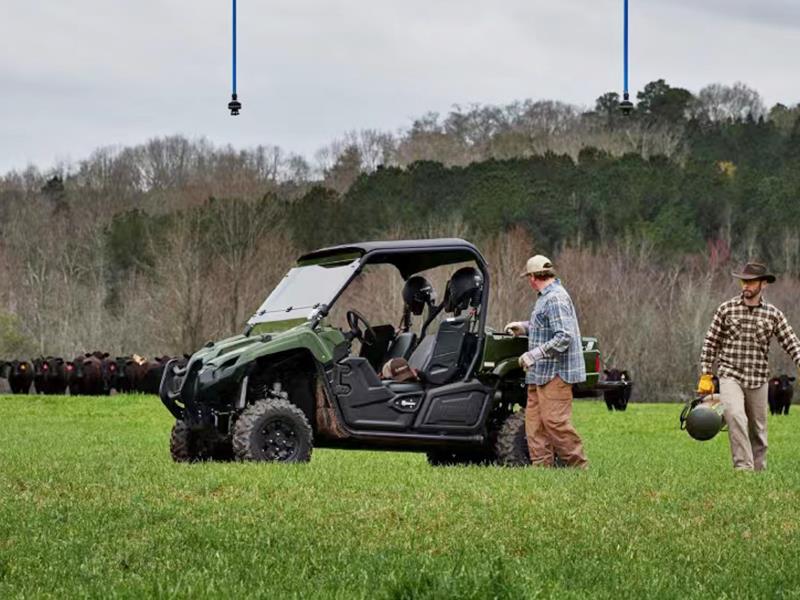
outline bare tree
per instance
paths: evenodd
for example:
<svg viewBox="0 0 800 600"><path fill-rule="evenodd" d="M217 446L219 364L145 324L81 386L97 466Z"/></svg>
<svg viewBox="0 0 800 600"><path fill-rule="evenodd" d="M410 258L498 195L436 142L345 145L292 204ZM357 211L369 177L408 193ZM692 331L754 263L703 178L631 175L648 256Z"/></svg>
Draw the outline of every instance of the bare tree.
<svg viewBox="0 0 800 600"><path fill-rule="evenodd" d="M294 248L280 229L276 226L277 212L271 204L265 201L255 202L225 200L217 202L213 215L214 227L213 260L217 267L213 277L221 283L218 298L224 298L225 302L221 303L219 312L225 316L224 332L230 334L240 330L250 313L266 294L268 284L277 281L294 259Z"/></svg>
<svg viewBox="0 0 800 600"><path fill-rule="evenodd" d="M159 344L174 353L198 348L210 336L206 322L209 307L213 301L209 291L208 253L201 234L203 227L201 211L192 210L177 214L170 231L165 237L163 246L154 249L158 258L155 271L157 285L150 288L151 313L149 317L149 324Z"/></svg>
<svg viewBox="0 0 800 600"><path fill-rule="evenodd" d="M702 88L691 105L689 111L690 115L699 120L714 122L731 120L736 121L742 121L749 118L757 120L764 116L766 112L765 106L759 92L738 81L731 86L720 84L712 84Z"/></svg>

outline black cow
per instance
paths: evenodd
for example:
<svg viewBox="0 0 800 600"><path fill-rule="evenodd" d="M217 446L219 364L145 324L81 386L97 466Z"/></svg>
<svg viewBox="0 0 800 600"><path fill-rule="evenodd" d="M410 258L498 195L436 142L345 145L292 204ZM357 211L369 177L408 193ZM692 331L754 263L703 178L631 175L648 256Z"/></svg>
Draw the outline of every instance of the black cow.
<svg viewBox="0 0 800 600"><path fill-rule="evenodd" d="M132 383L128 376L128 372L125 367L132 358L128 356L121 356L114 359L107 359L109 378L109 386L114 389L119 393L126 393L132 390Z"/></svg>
<svg viewBox="0 0 800 600"><path fill-rule="evenodd" d="M28 394L30 390L34 375L33 366L30 362L15 360L8 363L6 369L9 383L12 393L17 394Z"/></svg>
<svg viewBox="0 0 800 600"><path fill-rule="evenodd" d="M46 394L59 395L65 394L68 385L66 365L64 359L60 357L56 357L48 356L42 366L45 374L44 386Z"/></svg>
<svg viewBox="0 0 800 600"><path fill-rule="evenodd" d="M70 395L108 395L110 391L108 369L105 362L109 354L98 352L85 353L76 357L73 361L66 363L67 379Z"/></svg>
<svg viewBox="0 0 800 600"><path fill-rule="evenodd" d="M145 363L143 375L139 382L138 390L144 393L153 394L158 394L161 381L166 364L172 357L166 356L157 357L152 360Z"/></svg>
<svg viewBox="0 0 800 600"><path fill-rule="evenodd" d="M126 391L133 392L140 391L141 382L145 375L147 368L147 360L140 356L135 354L126 360L123 369L123 375L127 389Z"/></svg>
<svg viewBox="0 0 800 600"><path fill-rule="evenodd" d="M119 376L118 366L115 358L111 358L108 353L103 353L102 362L102 368L107 394L111 394L111 389L117 389L118 383L118 374Z"/></svg>
<svg viewBox="0 0 800 600"><path fill-rule="evenodd" d="M87 352L86 354L80 354L71 361L67 362L66 366L67 376L67 382L70 394L71 395L78 395L82 394L83 384L83 361L90 356Z"/></svg>
<svg viewBox="0 0 800 600"><path fill-rule="evenodd" d="M108 353L102 353L97 351L84 356L82 364L82 380L80 388L82 394L89 395L106 395L110 394L108 369L106 361L108 357Z"/></svg>
<svg viewBox="0 0 800 600"><path fill-rule="evenodd" d="M618 411L625 411L627 407L631 394L632 388L632 383L629 375L627 371L613 368L603 370L606 381L623 382L626 384L622 387L604 391L604 400L609 411L617 410Z"/></svg>
<svg viewBox="0 0 800 600"><path fill-rule="evenodd" d="M768 401L770 413L774 415L779 415L781 414L788 415L793 395L793 383L796 378L784 374L771 378L768 383Z"/></svg>
<svg viewBox="0 0 800 600"><path fill-rule="evenodd" d="M48 368L46 364L46 359L42 357L32 359L33 369L33 385L35 394L46 394L46 386L45 379Z"/></svg>

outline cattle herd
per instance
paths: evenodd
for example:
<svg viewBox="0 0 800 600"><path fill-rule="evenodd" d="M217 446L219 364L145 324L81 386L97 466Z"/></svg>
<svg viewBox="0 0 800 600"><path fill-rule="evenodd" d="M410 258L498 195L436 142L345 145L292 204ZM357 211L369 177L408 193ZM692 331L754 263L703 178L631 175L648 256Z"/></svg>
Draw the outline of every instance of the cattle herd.
<svg viewBox="0 0 800 600"><path fill-rule="evenodd" d="M112 358L106 353L96 351L79 355L72 360L67 361L60 357L51 356L25 360L0 361L0 377L7 379L12 394L38 394L59 395L66 394L68 389L70 395L108 395L114 390L120 393L136 392L157 394L165 364L174 357L164 356L148 359L135 355ZM186 364L189 355L177 358L180 364Z"/></svg>
<svg viewBox="0 0 800 600"><path fill-rule="evenodd" d="M66 394L68 389L70 395L109 395L113 390L119 393L135 392L157 394L165 366L169 360L176 357L179 366L185 366L189 355L178 357L162 356L149 359L136 355L112 358L106 353L96 351L83 354L69 361L59 357L48 356L27 360L0 361L0 378L7 379L12 394L37 394L60 395ZM776 415L788 415L792 400L795 377L780 375L770 379L768 385L768 401L770 413ZM625 410L631 394L630 385L621 389L609 390L604 393L606 404L609 410ZM607 381L631 381L627 371L613 369L604 371ZM714 377L715 391L719 391L718 379Z"/></svg>

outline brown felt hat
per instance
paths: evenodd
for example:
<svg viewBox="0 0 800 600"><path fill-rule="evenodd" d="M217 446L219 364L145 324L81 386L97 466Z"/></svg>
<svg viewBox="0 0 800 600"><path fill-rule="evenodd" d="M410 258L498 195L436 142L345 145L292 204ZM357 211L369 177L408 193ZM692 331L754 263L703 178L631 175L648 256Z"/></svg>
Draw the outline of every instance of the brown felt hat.
<svg viewBox="0 0 800 600"><path fill-rule="evenodd" d="M764 264L756 262L747 262L741 269L732 271L731 275L735 278L742 280L754 280L758 279L767 281L768 283L772 283L776 280L774 274L770 273Z"/></svg>

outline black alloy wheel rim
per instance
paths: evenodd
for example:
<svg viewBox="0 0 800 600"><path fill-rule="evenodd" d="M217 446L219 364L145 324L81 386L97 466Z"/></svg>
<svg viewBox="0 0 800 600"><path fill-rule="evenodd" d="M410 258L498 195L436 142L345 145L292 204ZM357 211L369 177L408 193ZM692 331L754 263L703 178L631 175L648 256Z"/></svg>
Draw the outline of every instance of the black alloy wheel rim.
<svg viewBox="0 0 800 600"><path fill-rule="evenodd" d="M261 430L262 440L263 438L262 448L266 459L270 461L289 461L297 455L300 446L295 429L291 424L280 418L274 418L265 422Z"/></svg>

